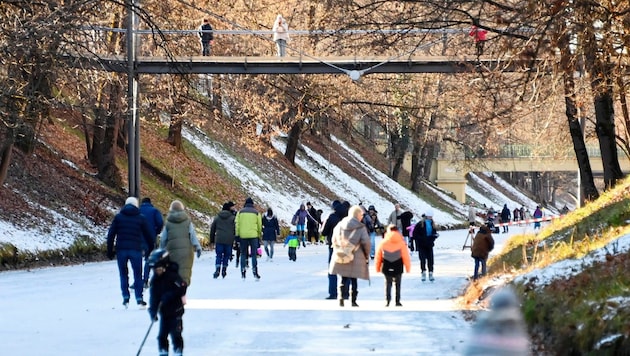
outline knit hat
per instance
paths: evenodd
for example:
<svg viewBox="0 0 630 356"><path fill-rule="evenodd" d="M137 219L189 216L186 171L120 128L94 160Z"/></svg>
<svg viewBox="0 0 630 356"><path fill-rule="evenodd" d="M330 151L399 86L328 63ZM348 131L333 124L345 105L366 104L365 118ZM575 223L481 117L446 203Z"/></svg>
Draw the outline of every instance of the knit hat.
<svg viewBox="0 0 630 356"><path fill-rule="evenodd" d="M229 210L235 205L234 203L230 201L231 202L227 202L223 204L222 209L223 210Z"/></svg>
<svg viewBox="0 0 630 356"><path fill-rule="evenodd" d="M136 197L128 197L125 202L125 205L132 205L136 207L140 206L139 205L138 200Z"/></svg>
<svg viewBox="0 0 630 356"><path fill-rule="evenodd" d="M375 211L373 212L378 213L375 209L374 205L370 205L368 208L368 211Z"/></svg>
<svg viewBox="0 0 630 356"><path fill-rule="evenodd" d="M248 197L245 201L245 205L253 205L254 203L251 197Z"/></svg>
<svg viewBox="0 0 630 356"><path fill-rule="evenodd" d="M428 217L433 217L433 211L434 210L430 209L426 211L425 216Z"/></svg>

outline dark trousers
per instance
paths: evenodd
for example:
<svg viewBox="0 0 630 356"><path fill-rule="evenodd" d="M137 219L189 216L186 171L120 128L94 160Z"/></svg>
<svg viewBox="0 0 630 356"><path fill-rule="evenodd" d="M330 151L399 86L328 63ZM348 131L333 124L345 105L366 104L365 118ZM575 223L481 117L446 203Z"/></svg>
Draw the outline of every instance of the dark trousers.
<svg viewBox="0 0 630 356"><path fill-rule="evenodd" d="M129 284L129 279L128 262L130 262L132 269L134 278L134 282L133 286L135 297L137 301L143 299L143 287L144 283L142 275L142 265L143 259L141 250L118 250L116 252L120 281L120 286L123 298L124 299L130 299Z"/></svg>
<svg viewBox="0 0 630 356"><path fill-rule="evenodd" d="M338 280L336 274L330 274L329 272L328 277L328 281L329 297L336 299L337 297L337 290L338 286L337 285ZM328 265L330 265L331 258L332 258L333 249L330 244L329 247Z"/></svg>
<svg viewBox="0 0 630 356"><path fill-rule="evenodd" d="M289 247L288 250L289 259L292 261L296 261L297 256L296 255L297 248L295 247Z"/></svg>
<svg viewBox="0 0 630 356"><path fill-rule="evenodd" d="M253 270L257 272L257 250L259 246L259 242L258 238L241 238L240 246L241 258L240 262L241 266L241 271L246 270L248 253L252 254L251 255L252 265Z"/></svg>
<svg viewBox="0 0 630 356"><path fill-rule="evenodd" d="M401 290L401 280L402 274L396 274L398 275L391 276L385 275L385 289L386 301L389 302L391 301L391 294L392 284L395 284L395 291L396 295L395 302L399 304L401 296L400 294Z"/></svg>
<svg viewBox="0 0 630 356"><path fill-rule="evenodd" d="M358 290L358 282L357 278L347 277L345 277L341 276L341 281L339 285L339 290L343 299L347 299L350 293L350 285L352 288L352 295L356 297Z"/></svg>
<svg viewBox="0 0 630 356"><path fill-rule="evenodd" d="M428 268L429 272L433 272L434 266L434 260L433 247L417 247L420 261L421 271L424 272L426 271L428 266Z"/></svg>
<svg viewBox="0 0 630 356"><path fill-rule="evenodd" d="M223 267L227 267L228 266L231 255L232 246L228 244L221 244L217 243L215 246L216 257L215 266L217 268Z"/></svg>
<svg viewBox="0 0 630 356"><path fill-rule="evenodd" d="M160 327L157 339L158 339L158 346L160 351L166 350L166 352L169 348L168 336L170 335L173 343L173 348L176 354L182 354L184 345L182 335L183 327L183 323L181 315L176 317L171 317L167 318L161 317L160 323Z"/></svg>
<svg viewBox="0 0 630 356"><path fill-rule="evenodd" d="M209 56L211 51L211 48L210 41L201 41L202 47L202 55L205 56Z"/></svg>

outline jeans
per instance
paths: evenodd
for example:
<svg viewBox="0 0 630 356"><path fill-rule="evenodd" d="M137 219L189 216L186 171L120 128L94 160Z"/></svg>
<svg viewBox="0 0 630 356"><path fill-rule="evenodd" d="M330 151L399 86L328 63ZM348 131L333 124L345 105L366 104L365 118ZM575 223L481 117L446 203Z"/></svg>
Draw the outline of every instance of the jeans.
<svg viewBox="0 0 630 356"><path fill-rule="evenodd" d="M375 240L376 236L376 232L369 232L371 243L370 257L373 258L374 258L375 254L375 248L376 242Z"/></svg>
<svg viewBox="0 0 630 356"><path fill-rule="evenodd" d="M134 279L134 283L133 287L136 301L143 300L143 287L142 264L143 259L141 250L118 250L116 253L120 279L120 286L123 298L124 299L129 299L130 297L129 287L128 262L131 263Z"/></svg>
<svg viewBox="0 0 630 356"><path fill-rule="evenodd" d="M231 257L232 245L226 244L216 244L215 249L216 254L216 258L215 267L219 268L220 267L226 267L228 266L230 257Z"/></svg>
<svg viewBox="0 0 630 356"><path fill-rule="evenodd" d="M280 39L279 38L276 42L277 52L277 56L284 57L286 54L286 47L287 43L286 40Z"/></svg>
<svg viewBox="0 0 630 356"><path fill-rule="evenodd" d="M268 240L263 240L264 249L266 254L269 258L273 258L274 250L274 241Z"/></svg>
<svg viewBox="0 0 630 356"><path fill-rule="evenodd" d="M254 271L257 271L257 250L259 246L259 242L258 238L241 238L240 247L241 254L241 258L240 262L241 266L241 271L246 271L248 253L250 253L252 262L252 267Z"/></svg>
<svg viewBox="0 0 630 356"><path fill-rule="evenodd" d="M474 262L475 262L473 279L477 279L482 276L486 274L487 270L486 267L486 259L478 258L479 257L474 257ZM481 274L477 273L479 272L479 267L481 264Z"/></svg>
<svg viewBox="0 0 630 356"><path fill-rule="evenodd" d="M336 274L330 274L329 272L328 277L328 281L329 297L336 299L337 297L337 292L338 288L337 283L338 279ZM333 250L332 246L329 245L329 247L328 265L330 265L331 257L332 259Z"/></svg>

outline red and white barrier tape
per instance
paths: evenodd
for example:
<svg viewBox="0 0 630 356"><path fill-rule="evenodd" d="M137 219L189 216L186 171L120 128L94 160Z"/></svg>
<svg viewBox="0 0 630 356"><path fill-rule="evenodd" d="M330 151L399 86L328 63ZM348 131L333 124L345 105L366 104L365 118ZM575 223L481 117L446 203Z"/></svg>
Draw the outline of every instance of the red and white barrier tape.
<svg viewBox="0 0 630 356"><path fill-rule="evenodd" d="M547 216L540 218L524 219L526 220L511 221L507 223L500 223L494 225L500 227L514 225L527 224L535 222L549 221L563 217L563 215L554 215L552 216Z"/></svg>

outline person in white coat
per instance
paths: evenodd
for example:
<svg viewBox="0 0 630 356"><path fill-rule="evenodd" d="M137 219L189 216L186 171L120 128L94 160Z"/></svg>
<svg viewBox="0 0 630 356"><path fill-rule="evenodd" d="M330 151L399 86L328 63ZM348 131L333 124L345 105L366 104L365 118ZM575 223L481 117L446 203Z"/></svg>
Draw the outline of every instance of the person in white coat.
<svg viewBox="0 0 630 356"><path fill-rule="evenodd" d="M277 56L282 57L286 56L286 47L289 40L288 25L286 21L282 15L278 14L275 21L272 29L273 33L273 39L276 43L277 51Z"/></svg>

